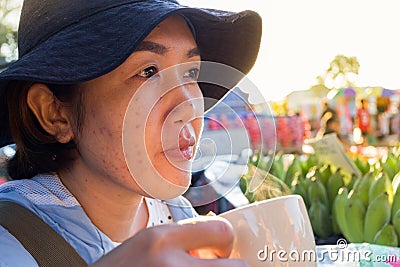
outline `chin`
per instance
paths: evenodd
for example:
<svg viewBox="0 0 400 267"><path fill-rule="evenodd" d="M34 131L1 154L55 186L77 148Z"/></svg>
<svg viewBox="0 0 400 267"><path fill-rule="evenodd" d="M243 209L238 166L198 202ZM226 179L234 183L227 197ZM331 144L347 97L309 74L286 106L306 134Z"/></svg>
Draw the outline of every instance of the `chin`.
<svg viewBox="0 0 400 267"><path fill-rule="evenodd" d="M182 187L187 187L190 185L191 181L191 174L190 172L174 169L174 171L168 172L166 173L169 173L165 176L164 176L166 180L175 185Z"/></svg>
<svg viewBox="0 0 400 267"><path fill-rule="evenodd" d="M192 162L190 161L185 161L181 162L173 163L167 160L164 160L160 161L158 166L154 166L159 174L161 174L163 178L173 184L183 187L187 187L191 182L191 178Z"/></svg>

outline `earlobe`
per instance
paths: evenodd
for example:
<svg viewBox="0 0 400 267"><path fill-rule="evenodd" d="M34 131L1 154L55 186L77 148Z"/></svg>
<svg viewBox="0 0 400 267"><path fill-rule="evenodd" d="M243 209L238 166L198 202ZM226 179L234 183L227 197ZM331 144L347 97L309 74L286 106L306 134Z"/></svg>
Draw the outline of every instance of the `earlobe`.
<svg viewBox="0 0 400 267"><path fill-rule="evenodd" d="M61 143L66 143L70 141L74 136L71 124L69 120L68 114L67 107L60 102L57 98L51 91L47 85L39 83L34 83L29 89L27 96L27 102L29 107L34 114L43 129Z"/></svg>

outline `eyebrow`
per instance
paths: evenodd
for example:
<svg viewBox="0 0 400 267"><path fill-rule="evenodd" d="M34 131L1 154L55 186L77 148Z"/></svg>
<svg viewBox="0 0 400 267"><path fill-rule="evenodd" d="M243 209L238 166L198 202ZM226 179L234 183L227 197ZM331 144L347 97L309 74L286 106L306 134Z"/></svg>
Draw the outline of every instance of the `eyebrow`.
<svg viewBox="0 0 400 267"><path fill-rule="evenodd" d="M163 45L153 42L148 41L145 41L141 42L135 51L135 52L140 51L147 51L155 53L161 55L163 55L168 52L168 48Z"/></svg>
<svg viewBox="0 0 400 267"><path fill-rule="evenodd" d="M154 42L148 41L144 41L142 42L141 42L135 51L135 52L142 51L147 51L160 55L164 55L168 52L168 48L163 45ZM194 48L189 50L186 54L187 57L190 58L196 56L200 56L200 52L197 46Z"/></svg>
<svg viewBox="0 0 400 267"><path fill-rule="evenodd" d="M187 52L187 58L195 57L196 56L200 56L200 51L198 47L196 47L192 49Z"/></svg>

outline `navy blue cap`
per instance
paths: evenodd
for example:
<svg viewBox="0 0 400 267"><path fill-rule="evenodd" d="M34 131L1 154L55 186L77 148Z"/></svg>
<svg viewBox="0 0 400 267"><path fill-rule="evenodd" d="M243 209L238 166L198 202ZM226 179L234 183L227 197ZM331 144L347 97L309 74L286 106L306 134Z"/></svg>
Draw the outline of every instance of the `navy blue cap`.
<svg viewBox="0 0 400 267"><path fill-rule="evenodd" d="M174 14L179 14L186 18L195 32L196 41L199 48L202 60L222 63L234 68L245 74L249 72L255 62L259 49L261 37L261 18L255 11L245 11L237 13L217 10L186 7L173 0L56 0L25 0L23 4L18 32L18 45L19 59L10 65L7 69L0 73L0 98L10 80L22 80L40 82L52 84L74 84L94 79L111 71L123 63L149 33L162 21L167 17ZM202 83L200 87L205 98L220 99L232 88L224 88L217 85ZM4 120L0 120L0 146L5 144L12 143L8 125L4 125ZM0 105L0 118L7 118L8 114L6 105ZM232 87L243 77L232 80ZM212 106L205 103L206 109Z"/></svg>

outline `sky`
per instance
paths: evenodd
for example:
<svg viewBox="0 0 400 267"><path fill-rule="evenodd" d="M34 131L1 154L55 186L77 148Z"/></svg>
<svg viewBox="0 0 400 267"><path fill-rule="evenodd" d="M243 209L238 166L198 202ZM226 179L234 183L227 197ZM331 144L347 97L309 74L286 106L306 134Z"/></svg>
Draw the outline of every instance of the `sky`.
<svg viewBox="0 0 400 267"><path fill-rule="evenodd" d="M250 9L258 12L263 20L263 33L259 55L256 63L248 77L258 88L267 101L278 101L294 90L306 90L316 83L316 77L324 72L336 55L342 54L348 57L356 57L360 64L359 72L354 81L357 86L380 86L390 89L400 89L400 1L396 0L269 0L180 0L179 3L191 6L204 7L234 11Z"/></svg>

